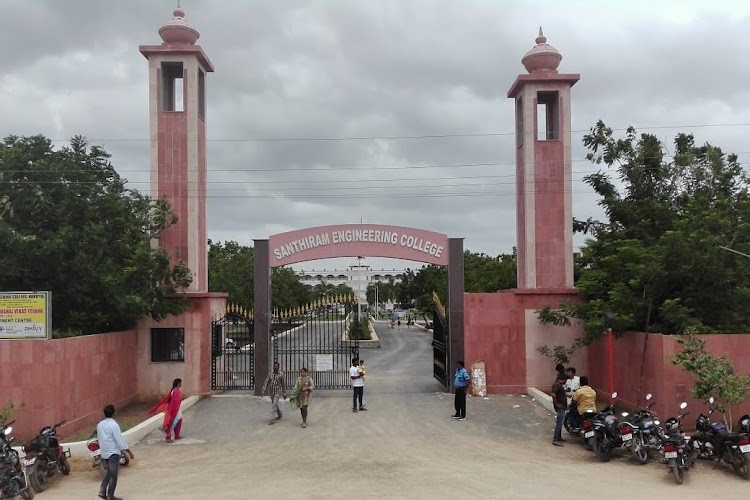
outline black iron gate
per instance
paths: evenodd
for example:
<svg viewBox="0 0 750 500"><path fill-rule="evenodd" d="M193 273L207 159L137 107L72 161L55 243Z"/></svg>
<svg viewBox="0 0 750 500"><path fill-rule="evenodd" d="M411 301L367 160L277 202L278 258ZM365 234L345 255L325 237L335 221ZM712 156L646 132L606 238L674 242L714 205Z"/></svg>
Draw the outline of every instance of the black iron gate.
<svg viewBox="0 0 750 500"><path fill-rule="evenodd" d="M274 313L271 328L271 338L272 360L280 364L280 369L285 375L285 381L289 387L293 386L301 368L306 367L317 389L344 389L352 387L349 372L352 358L359 357L359 339L349 339L348 332L350 323L357 320L358 313L357 306L352 297L327 297L312 304L284 312Z"/></svg>
<svg viewBox="0 0 750 500"><path fill-rule="evenodd" d="M253 390L255 385L254 372L254 327L252 313L235 306L229 306L227 311L223 317L212 322L211 327L212 342L211 365L211 390L226 390L230 389Z"/></svg>
<svg viewBox="0 0 750 500"><path fill-rule="evenodd" d="M433 339L432 343L433 351L433 376L442 383L445 388L449 387L450 368L448 364L449 334L448 323L446 317L445 310L436 294L433 293Z"/></svg>

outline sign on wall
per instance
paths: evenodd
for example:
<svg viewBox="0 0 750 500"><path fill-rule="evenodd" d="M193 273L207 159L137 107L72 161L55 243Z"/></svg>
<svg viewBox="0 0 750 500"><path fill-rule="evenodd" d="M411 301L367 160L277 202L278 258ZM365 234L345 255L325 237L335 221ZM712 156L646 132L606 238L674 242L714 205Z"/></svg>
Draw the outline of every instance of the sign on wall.
<svg viewBox="0 0 750 500"><path fill-rule="evenodd" d="M333 371L333 354L316 354L316 371Z"/></svg>
<svg viewBox="0 0 750 500"><path fill-rule="evenodd" d="M0 292L0 339L51 338L51 291L37 291L35 292Z"/></svg>

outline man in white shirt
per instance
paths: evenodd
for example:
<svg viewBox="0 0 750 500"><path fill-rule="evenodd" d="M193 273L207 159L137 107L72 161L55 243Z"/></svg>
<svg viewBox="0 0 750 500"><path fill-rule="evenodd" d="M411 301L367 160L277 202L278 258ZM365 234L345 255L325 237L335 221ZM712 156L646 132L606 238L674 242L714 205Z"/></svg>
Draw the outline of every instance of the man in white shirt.
<svg viewBox="0 0 750 500"><path fill-rule="evenodd" d="M564 387L568 402L568 406L570 406L572 398L573 393L580 387L580 377L576 376L576 369L573 367L568 367L565 371L566 379L567 377Z"/></svg>
<svg viewBox="0 0 750 500"><path fill-rule="evenodd" d="M121 432L119 425L114 419L115 409L111 404L106 406L103 410L105 418L97 424L97 435L102 462L105 467L106 472L99 489L98 497L107 500L122 500L114 494L117 483L118 473L120 458L122 453L127 453L132 460L134 456L122 439Z"/></svg>
<svg viewBox="0 0 750 500"><path fill-rule="evenodd" d="M350 378L352 379L353 395L353 403L352 410L353 412L362 411L367 411L362 401L363 399L364 379L360 371L358 358L352 358L352 365L349 370Z"/></svg>

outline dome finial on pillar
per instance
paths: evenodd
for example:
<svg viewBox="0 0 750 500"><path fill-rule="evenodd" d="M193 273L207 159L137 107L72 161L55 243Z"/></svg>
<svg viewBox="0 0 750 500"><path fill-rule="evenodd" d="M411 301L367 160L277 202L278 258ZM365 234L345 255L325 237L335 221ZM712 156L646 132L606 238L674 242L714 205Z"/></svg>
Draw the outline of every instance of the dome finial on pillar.
<svg viewBox="0 0 750 500"><path fill-rule="evenodd" d="M540 26L538 35L535 40L536 46L527 52L522 59L522 63L529 73L557 73L557 68L563 56L552 46L547 43L547 38L544 36L542 27Z"/></svg>
<svg viewBox="0 0 750 500"><path fill-rule="evenodd" d="M181 6L180 0L177 0L177 6L173 12L173 18L160 28L159 33L164 43L181 43L194 44L200 36L198 31L189 25L185 20L185 13Z"/></svg>

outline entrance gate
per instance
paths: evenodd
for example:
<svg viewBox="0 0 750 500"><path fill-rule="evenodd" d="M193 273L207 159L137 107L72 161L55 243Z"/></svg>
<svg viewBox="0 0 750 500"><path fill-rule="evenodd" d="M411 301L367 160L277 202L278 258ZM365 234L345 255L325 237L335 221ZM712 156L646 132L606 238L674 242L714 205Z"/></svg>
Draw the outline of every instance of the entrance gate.
<svg viewBox="0 0 750 500"><path fill-rule="evenodd" d="M433 374L434 378L441 382L445 387L449 387L449 382L450 366L448 366L449 338L449 331L444 308L440 302L438 296L433 291L433 339L432 343L433 351Z"/></svg>
<svg viewBox="0 0 750 500"><path fill-rule="evenodd" d="M255 350L254 335L254 324L252 312L245 311L238 307L230 305L222 318L213 321L211 327L211 390L217 390L238 389L251 390L255 388L254 359Z"/></svg>
<svg viewBox="0 0 750 500"><path fill-rule="evenodd" d="M348 371L351 365L351 358L359 356L359 338L349 339L347 333L348 325L352 322L356 322L358 312L353 297L330 297L330 296L303 307L280 313L274 314L272 323L271 342L272 361L280 363L280 369L284 374L287 387L292 387L296 381L300 369L306 366L316 388L321 389L347 389L352 386Z"/></svg>

